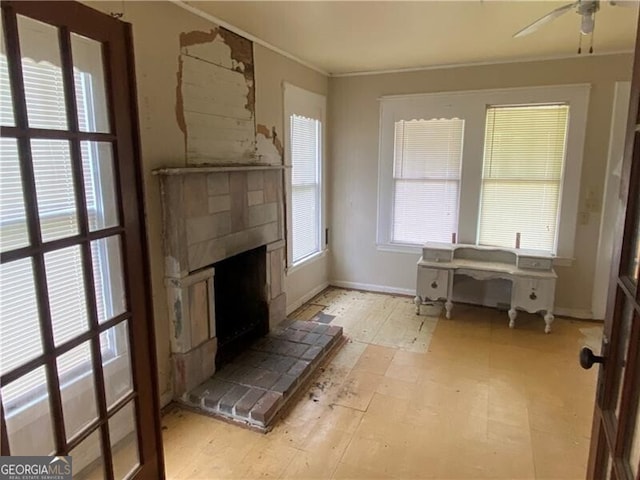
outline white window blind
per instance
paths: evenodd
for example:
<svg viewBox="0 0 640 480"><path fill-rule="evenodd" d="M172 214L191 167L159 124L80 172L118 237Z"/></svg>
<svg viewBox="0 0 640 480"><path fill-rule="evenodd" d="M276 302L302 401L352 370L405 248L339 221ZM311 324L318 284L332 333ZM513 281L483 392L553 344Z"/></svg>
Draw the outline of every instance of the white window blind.
<svg viewBox="0 0 640 480"><path fill-rule="evenodd" d="M457 232L464 119L444 119L400 121L395 122L393 174L393 201L392 242L406 244L421 244L428 241L451 242L452 234Z"/></svg>
<svg viewBox="0 0 640 480"><path fill-rule="evenodd" d="M492 106L487 109L481 203L479 224L478 243L483 245L516 247L516 235L520 233L520 247L551 252L555 253L559 213L559 207L566 147L569 107L565 104L548 105Z"/></svg>
<svg viewBox="0 0 640 480"><path fill-rule="evenodd" d="M5 373L23 364L42 353L37 303L31 261L26 259L0 265L0 372ZM31 146L43 242L78 234L78 220L75 201L69 143L65 141L33 139ZM55 343L60 345L89 329L80 247L70 247L45 254L45 264ZM30 125L36 125L40 128L63 129L67 127L63 88L60 68L45 62L35 62L23 57L22 64ZM28 241L17 146L15 140L4 138L1 145L0 168L0 249L7 251L27 245ZM89 142L82 142L81 146L88 215L92 230L100 227L102 214L99 198L100 194L93 150ZM74 372L91 358L89 344L85 342L80 348L76 348L58 359L58 370L62 383L74 381ZM75 78L80 128L87 131L89 121L91 75L75 70ZM105 280L104 252L92 247L97 306L100 318L106 318L109 308L102 293ZM8 403L25 394L35 393L40 385L40 376L28 375L19 381L3 387L3 399ZM8 95L6 58L3 54L0 58L0 82L2 86L2 119L12 119L10 103L6 102ZM113 340L104 334L100 339L104 350Z"/></svg>
<svg viewBox="0 0 640 480"><path fill-rule="evenodd" d="M321 206L320 163L321 121L294 114L290 118L290 131L292 174L292 252L292 259L294 264L299 262L321 250Z"/></svg>

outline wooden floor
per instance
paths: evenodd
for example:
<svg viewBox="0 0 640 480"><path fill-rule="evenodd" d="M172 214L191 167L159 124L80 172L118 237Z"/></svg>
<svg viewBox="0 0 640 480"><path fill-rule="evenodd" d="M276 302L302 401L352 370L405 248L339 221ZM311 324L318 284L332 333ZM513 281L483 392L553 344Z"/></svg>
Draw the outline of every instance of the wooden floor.
<svg viewBox="0 0 640 480"><path fill-rule="evenodd" d="M584 343L599 349L600 324L557 318L551 335L544 335L542 318L521 313L515 330L509 330L506 312L470 306L455 306L452 320L416 315L411 298L329 289L294 314L299 318L311 318L320 310L337 317L331 323L341 325L350 339L272 432L264 435L175 408L163 417L164 443L167 477L173 479L266 478L430 478L453 479L497 478L508 479L582 479L585 475L597 370L585 371L578 366L577 352Z"/></svg>

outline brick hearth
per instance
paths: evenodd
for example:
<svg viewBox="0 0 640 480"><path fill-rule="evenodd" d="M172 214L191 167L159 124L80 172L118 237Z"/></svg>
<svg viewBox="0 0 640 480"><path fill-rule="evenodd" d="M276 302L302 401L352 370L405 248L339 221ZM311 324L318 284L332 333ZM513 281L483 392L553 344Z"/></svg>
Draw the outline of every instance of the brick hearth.
<svg viewBox="0 0 640 480"><path fill-rule="evenodd" d="M268 431L279 413L296 391L312 374L329 352L341 344L342 336L342 328L311 321L285 321L278 330L257 341L238 357L218 371L215 376L197 387L184 396L182 401L187 405L208 414L221 417L264 431Z"/></svg>

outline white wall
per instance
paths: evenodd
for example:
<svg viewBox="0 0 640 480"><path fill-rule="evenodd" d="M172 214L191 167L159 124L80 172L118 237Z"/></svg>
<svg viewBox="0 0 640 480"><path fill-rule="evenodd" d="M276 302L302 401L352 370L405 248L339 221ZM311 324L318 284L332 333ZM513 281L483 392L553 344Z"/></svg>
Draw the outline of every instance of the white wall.
<svg viewBox="0 0 640 480"><path fill-rule="evenodd" d="M270 130L274 127L281 142L284 142L284 95L283 86L284 82L326 96L328 92L328 78L293 61L259 45L254 44L254 54L256 85L256 120L258 125L263 125ZM328 285L328 265L329 259L328 255L323 255L285 275L285 289L287 296L287 314L292 311ZM325 164L328 160L328 153L325 148Z"/></svg>
<svg viewBox="0 0 640 480"><path fill-rule="evenodd" d="M411 72L331 78L329 92L330 175L333 180L328 193L332 201L329 214L329 225L332 231L331 284L410 293L415 292L416 263L420 255L382 251L376 248L376 219L379 116L379 97L386 95L586 83L592 86L589 107L578 212L579 210L573 265L556 267L559 278L556 291L556 310L578 316L591 316L591 297L595 267L609 132L615 82L631 78L632 55L621 54L559 60L438 69ZM491 287L481 287L489 290L485 293L480 291L479 297L496 296ZM478 284L472 284L468 290L477 293Z"/></svg>

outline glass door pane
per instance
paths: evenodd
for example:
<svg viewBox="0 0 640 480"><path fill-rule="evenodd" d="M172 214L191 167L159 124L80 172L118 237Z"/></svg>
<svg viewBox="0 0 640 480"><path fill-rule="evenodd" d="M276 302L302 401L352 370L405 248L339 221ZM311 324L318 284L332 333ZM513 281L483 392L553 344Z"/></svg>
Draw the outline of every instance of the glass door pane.
<svg viewBox="0 0 640 480"><path fill-rule="evenodd" d="M636 217L634 220L634 228L630 251L629 252L629 256L623 271L624 276L630 280L633 285L637 285L639 276L640 260L640 237L639 222L640 218ZM640 210L638 214L640 216Z"/></svg>
<svg viewBox="0 0 640 480"><path fill-rule="evenodd" d="M0 91L0 125L5 126L15 126L15 121L11 88L9 82L8 62L7 61L4 30L4 21L0 21L0 83L3 87Z"/></svg>
<svg viewBox="0 0 640 480"><path fill-rule="evenodd" d="M102 44L94 40L72 33L71 42L74 64L74 71L77 113L78 117L78 124L80 131L109 133L109 126L103 60Z"/></svg>
<svg viewBox="0 0 640 480"><path fill-rule="evenodd" d="M52 26L18 14L17 19L22 59L23 80L27 110L28 123L31 128L66 130L68 126L66 111L66 94L64 89L58 29Z"/></svg>
<svg viewBox="0 0 640 480"><path fill-rule="evenodd" d="M50 400L45 371L45 367L40 367L2 387L1 392L10 450L12 455L50 455L55 449L52 414L50 408Z"/></svg>

